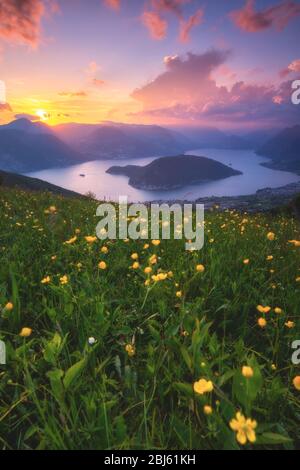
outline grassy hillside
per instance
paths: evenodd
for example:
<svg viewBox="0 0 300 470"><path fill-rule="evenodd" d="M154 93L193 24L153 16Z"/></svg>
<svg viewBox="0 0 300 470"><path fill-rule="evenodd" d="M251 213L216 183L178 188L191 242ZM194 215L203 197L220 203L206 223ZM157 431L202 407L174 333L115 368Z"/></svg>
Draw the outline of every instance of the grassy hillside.
<svg viewBox="0 0 300 470"><path fill-rule="evenodd" d="M179 449L300 448L300 383L294 378L300 375L300 366L293 365L291 342L300 338L300 247L299 222L283 216L253 215L214 211L206 214L206 238L204 248L198 252L185 252L184 241L163 241L159 244L131 241L102 242L85 237L94 235L96 223L96 202L38 193L26 193L20 190L0 189L0 338L6 342L7 366L0 366L0 440L2 449L123 449L134 448ZM252 421L233 421L238 411ZM145 267L151 267L152 273L144 273Z"/></svg>

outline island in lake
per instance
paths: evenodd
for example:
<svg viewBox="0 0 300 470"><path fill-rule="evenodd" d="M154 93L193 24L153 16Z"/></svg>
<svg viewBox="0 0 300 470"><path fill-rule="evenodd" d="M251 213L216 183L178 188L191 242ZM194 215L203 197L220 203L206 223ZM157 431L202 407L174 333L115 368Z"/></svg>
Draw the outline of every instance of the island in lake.
<svg viewBox="0 0 300 470"><path fill-rule="evenodd" d="M209 158L190 155L178 155L180 156L162 157L157 159L145 166L130 165L124 166L112 166L105 172L115 175L124 175L129 177L129 185L135 188L145 190L168 190L180 188L191 184L202 183L242 174L242 173L219 162Z"/></svg>

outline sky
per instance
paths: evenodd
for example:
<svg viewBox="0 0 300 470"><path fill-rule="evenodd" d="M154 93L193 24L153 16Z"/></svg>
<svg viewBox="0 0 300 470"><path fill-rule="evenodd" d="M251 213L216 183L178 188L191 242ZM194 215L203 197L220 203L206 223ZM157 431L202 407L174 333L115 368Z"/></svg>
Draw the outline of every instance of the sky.
<svg viewBox="0 0 300 470"><path fill-rule="evenodd" d="M0 78L6 86L6 103L0 102L0 125L20 117L44 121L51 125L69 122L96 123L107 121L168 125L195 126L212 126L227 129L243 129L286 126L300 121L300 108L291 103L291 82L300 77L300 0L61 0L0 0Z"/></svg>

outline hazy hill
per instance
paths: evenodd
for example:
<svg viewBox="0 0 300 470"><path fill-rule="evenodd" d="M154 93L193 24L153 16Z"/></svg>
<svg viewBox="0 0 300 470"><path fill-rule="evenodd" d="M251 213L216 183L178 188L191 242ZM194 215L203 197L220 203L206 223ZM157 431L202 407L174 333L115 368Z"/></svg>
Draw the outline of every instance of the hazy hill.
<svg viewBox="0 0 300 470"><path fill-rule="evenodd" d="M275 169L286 170L296 172L300 174L300 124L286 129L285 129L277 134L272 138L268 140L265 144L258 148L257 153L260 155L268 157L272 159L272 163L268 163L265 165Z"/></svg>
<svg viewBox="0 0 300 470"><path fill-rule="evenodd" d="M50 132L49 128L41 123L32 123L25 119L21 119L0 127L0 169L21 173L55 167L60 167L78 163L84 161L82 155L67 145Z"/></svg>
<svg viewBox="0 0 300 470"><path fill-rule="evenodd" d="M65 189L47 182L39 179L7 172L0 170L0 187L18 188L33 191L48 191L55 194L59 194L65 196L83 197L78 193Z"/></svg>
<svg viewBox="0 0 300 470"><path fill-rule="evenodd" d="M210 148L223 149L244 150L252 148L251 144L246 137L242 137L235 135L228 134L216 128L212 127L200 126L202 127L176 127L175 129L179 130L185 136L189 139L192 143L193 148Z"/></svg>
<svg viewBox="0 0 300 470"><path fill-rule="evenodd" d="M185 151L192 147L191 141L184 136L160 126L152 125L136 125L108 122L97 125L72 123L55 126L53 129L57 136L70 146L76 147L77 150L91 159L137 158L139 157L158 156Z"/></svg>
<svg viewBox="0 0 300 470"><path fill-rule="evenodd" d="M223 164L211 159L189 155L181 155L179 156L158 158L149 164L143 167L134 165L130 165L123 167L117 166L113 166L108 169L107 173L119 175L124 175L129 177L129 184L137 189L152 190L165 190L177 188L190 184L205 182L224 178L241 174L241 172L235 170Z"/></svg>

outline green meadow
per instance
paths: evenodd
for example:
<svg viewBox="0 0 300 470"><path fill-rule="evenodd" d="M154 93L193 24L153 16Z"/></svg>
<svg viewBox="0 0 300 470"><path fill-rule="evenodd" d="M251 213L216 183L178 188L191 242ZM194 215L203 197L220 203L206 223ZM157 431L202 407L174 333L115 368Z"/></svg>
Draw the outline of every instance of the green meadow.
<svg viewBox="0 0 300 470"><path fill-rule="evenodd" d="M95 236L97 202L87 198L75 199L3 188L0 192L0 338L6 345L6 365L0 366L0 449L295 449L300 447L300 365L294 364L292 342L300 339L300 223L288 213L253 214L213 210L205 213L205 243L202 250L191 252L185 251L184 240L138 241L124 240L100 241Z"/></svg>

